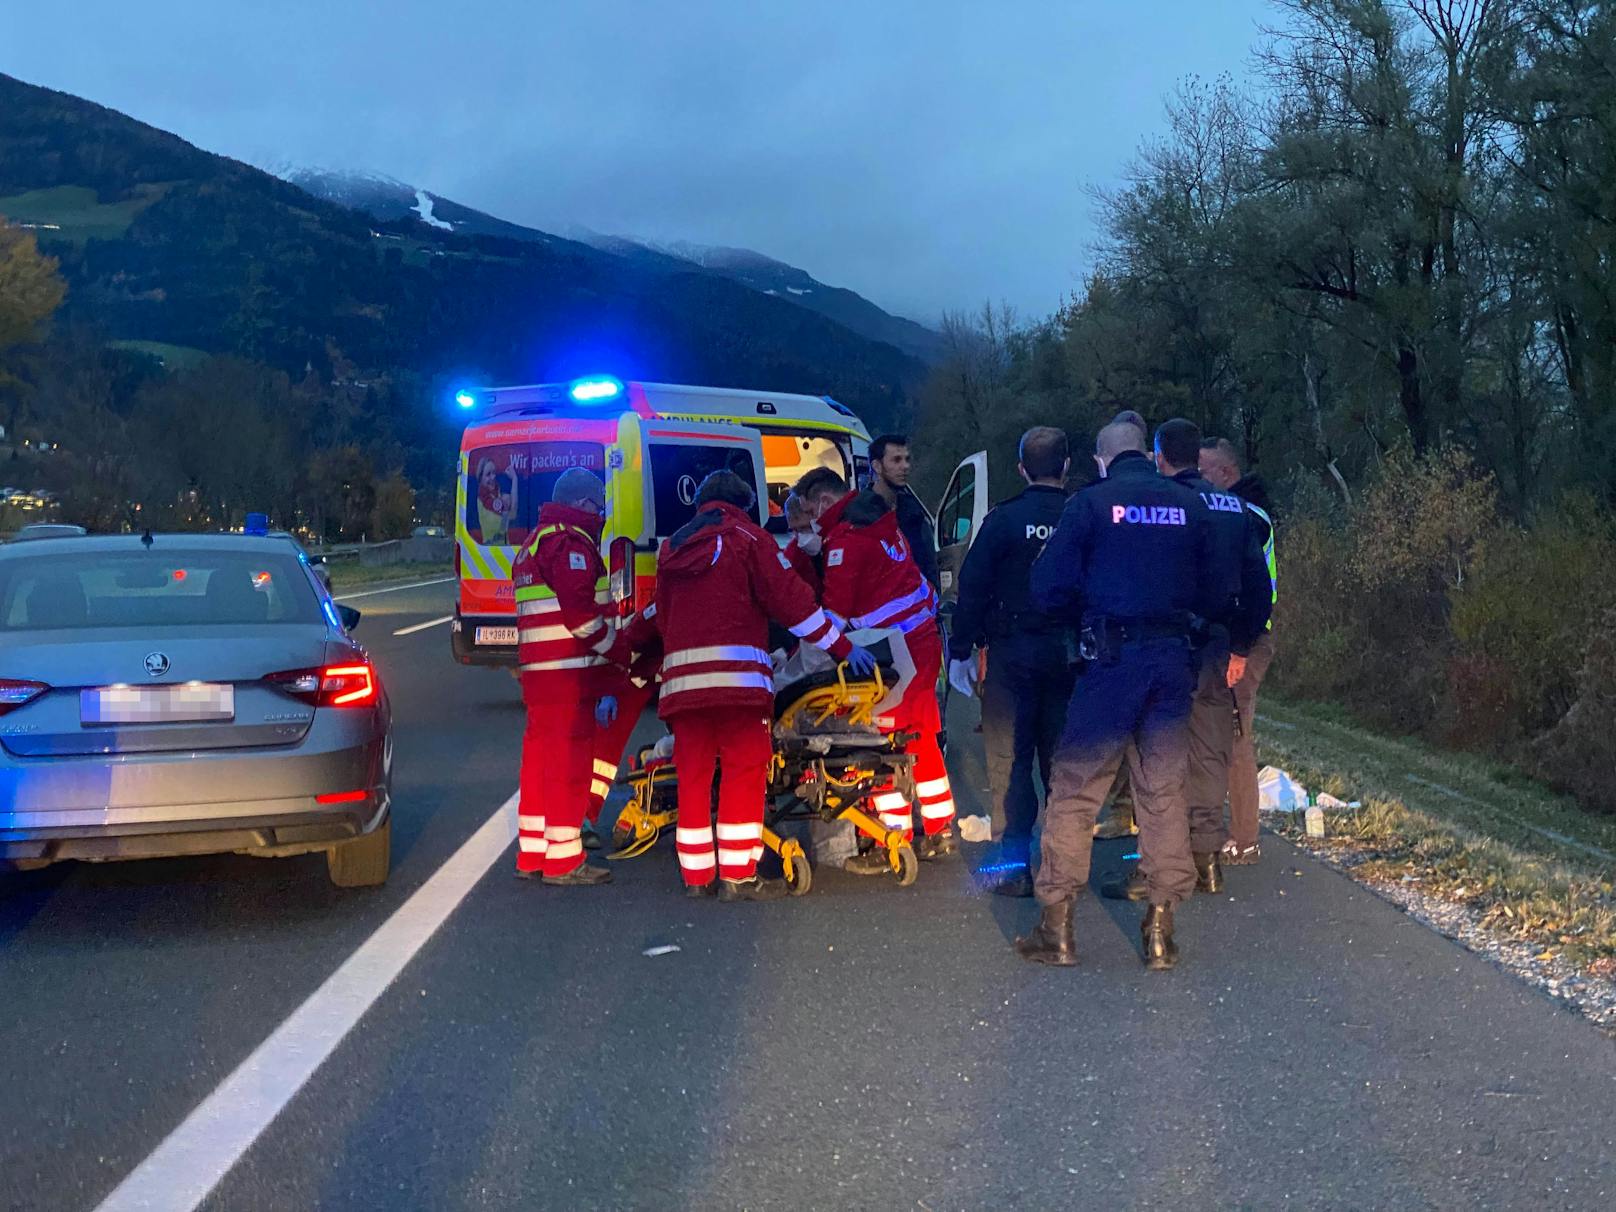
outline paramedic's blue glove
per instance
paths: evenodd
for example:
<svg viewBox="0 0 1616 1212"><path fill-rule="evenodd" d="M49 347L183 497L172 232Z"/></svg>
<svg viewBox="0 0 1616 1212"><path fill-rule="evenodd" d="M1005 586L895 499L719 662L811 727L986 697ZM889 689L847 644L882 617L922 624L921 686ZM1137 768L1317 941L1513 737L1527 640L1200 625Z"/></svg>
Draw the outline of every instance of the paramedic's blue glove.
<svg viewBox="0 0 1616 1212"><path fill-rule="evenodd" d="M614 696L608 695L602 697L598 702L594 712L594 717L598 727L603 729L615 722L618 716L618 703Z"/></svg>
<svg viewBox="0 0 1616 1212"><path fill-rule="evenodd" d="M845 661L851 673L859 677L867 677L875 672L877 665L877 659L871 651L863 647L854 645Z"/></svg>

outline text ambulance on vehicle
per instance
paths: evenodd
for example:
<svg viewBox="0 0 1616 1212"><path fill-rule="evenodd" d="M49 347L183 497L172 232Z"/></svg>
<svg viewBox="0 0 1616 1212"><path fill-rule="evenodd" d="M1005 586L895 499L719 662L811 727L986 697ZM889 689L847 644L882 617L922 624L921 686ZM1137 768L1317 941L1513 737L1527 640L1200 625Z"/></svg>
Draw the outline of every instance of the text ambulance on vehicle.
<svg viewBox="0 0 1616 1212"><path fill-rule="evenodd" d="M621 617L652 599L657 547L695 514L695 488L712 470L733 470L755 488L759 523L784 538L783 504L793 484L811 469L828 466L852 483L866 471L870 435L856 414L830 397L639 382L596 376L569 382L460 391L454 400L468 418L460 453L455 522L458 598L450 636L454 655L461 664L515 667L518 635L510 572L561 472L584 466L603 477L608 505L601 548L609 573L608 597ZM938 518L938 543L946 589L987 506L986 455L976 454L957 468Z"/></svg>

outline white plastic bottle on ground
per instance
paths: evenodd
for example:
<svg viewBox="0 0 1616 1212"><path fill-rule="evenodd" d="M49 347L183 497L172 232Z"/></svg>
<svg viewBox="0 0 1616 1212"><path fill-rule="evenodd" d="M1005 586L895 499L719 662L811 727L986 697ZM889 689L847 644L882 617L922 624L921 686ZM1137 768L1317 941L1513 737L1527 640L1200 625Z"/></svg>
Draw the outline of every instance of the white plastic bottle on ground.
<svg viewBox="0 0 1616 1212"><path fill-rule="evenodd" d="M1305 829L1307 836L1314 838L1321 838L1325 836L1324 817L1322 808L1316 803L1309 803L1305 810Z"/></svg>

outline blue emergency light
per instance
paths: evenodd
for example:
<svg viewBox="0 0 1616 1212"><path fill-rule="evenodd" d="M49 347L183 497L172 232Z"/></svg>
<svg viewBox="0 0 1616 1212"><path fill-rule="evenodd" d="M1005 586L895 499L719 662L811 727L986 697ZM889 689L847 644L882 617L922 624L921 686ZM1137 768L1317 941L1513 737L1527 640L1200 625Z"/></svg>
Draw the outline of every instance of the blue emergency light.
<svg viewBox="0 0 1616 1212"><path fill-rule="evenodd" d="M470 409L476 406L477 400L476 395L471 391L462 389L456 392L454 396L455 403L462 409Z"/></svg>
<svg viewBox="0 0 1616 1212"><path fill-rule="evenodd" d="M624 387L621 381L612 376L592 376L572 381L568 390L572 401L581 404L595 404L607 402L615 399L623 394Z"/></svg>
<svg viewBox="0 0 1616 1212"><path fill-rule="evenodd" d="M258 512L252 512L245 515L244 534L258 536L267 536L269 529L268 518L266 514Z"/></svg>

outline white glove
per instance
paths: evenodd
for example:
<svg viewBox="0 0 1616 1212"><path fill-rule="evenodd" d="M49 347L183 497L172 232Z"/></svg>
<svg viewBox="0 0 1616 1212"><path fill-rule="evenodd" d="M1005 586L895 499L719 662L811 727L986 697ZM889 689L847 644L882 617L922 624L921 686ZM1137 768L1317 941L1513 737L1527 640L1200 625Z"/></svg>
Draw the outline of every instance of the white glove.
<svg viewBox="0 0 1616 1212"><path fill-rule="evenodd" d="M958 692L967 697L974 697L977 679L976 662L973 658L950 660L948 674L950 685Z"/></svg>

